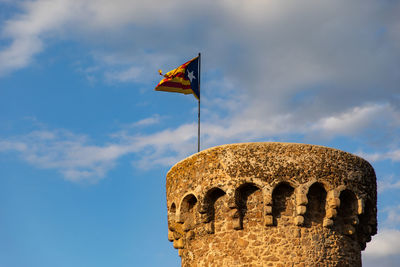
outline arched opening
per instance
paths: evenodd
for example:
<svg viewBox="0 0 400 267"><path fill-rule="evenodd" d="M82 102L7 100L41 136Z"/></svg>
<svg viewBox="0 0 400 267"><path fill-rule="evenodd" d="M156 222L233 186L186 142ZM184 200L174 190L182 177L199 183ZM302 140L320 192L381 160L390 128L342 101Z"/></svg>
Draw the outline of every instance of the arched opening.
<svg viewBox="0 0 400 267"><path fill-rule="evenodd" d="M170 213L175 214L176 212L176 207L175 203L172 203L170 207Z"/></svg>
<svg viewBox="0 0 400 267"><path fill-rule="evenodd" d="M357 213L357 199L354 193L350 190L346 189L340 193L340 205L337 211L337 216L335 220L335 228L340 232L347 235L354 235L354 230L353 226L355 226L355 220L358 220Z"/></svg>
<svg viewBox="0 0 400 267"><path fill-rule="evenodd" d="M327 192L321 183L315 183L309 188L307 196L308 202L306 210L304 226L309 227L318 224L322 224L326 211L325 209Z"/></svg>
<svg viewBox="0 0 400 267"><path fill-rule="evenodd" d="M181 218L180 221L184 223L186 226L186 230L187 230L191 229L194 225L196 217L196 214L195 209L197 202L197 198L192 194L188 194L182 201L180 210L180 214Z"/></svg>
<svg viewBox="0 0 400 267"><path fill-rule="evenodd" d="M207 222L211 222L211 229L208 230L211 232L220 232L222 229L224 220L226 219L226 215L229 210L227 206L227 202L225 198L226 194L224 191L219 188L213 188L206 193L205 200L206 209L207 217Z"/></svg>
<svg viewBox="0 0 400 267"><path fill-rule="evenodd" d="M197 203L197 198L192 194L188 195L182 200L181 208L181 212L187 213L185 212L191 212Z"/></svg>
<svg viewBox="0 0 400 267"><path fill-rule="evenodd" d="M272 212L274 220L274 225L287 225L293 223L294 211L294 193L293 195L294 189L289 184L285 183L280 183L273 191L272 196L272 200L273 204L272 208Z"/></svg>
<svg viewBox="0 0 400 267"><path fill-rule="evenodd" d="M347 190L343 190L340 194L340 206L338 212L338 217L341 217L345 219L352 217L352 216L357 214L357 199L354 193L350 190L346 189Z"/></svg>
<svg viewBox="0 0 400 267"><path fill-rule="evenodd" d="M238 208L240 219L240 223L242 228L247 224L251 224L258 223L262 224L263 198L262 191L255 185L250 183L246 183L239 187L236 191L236 204Z"/></svg>

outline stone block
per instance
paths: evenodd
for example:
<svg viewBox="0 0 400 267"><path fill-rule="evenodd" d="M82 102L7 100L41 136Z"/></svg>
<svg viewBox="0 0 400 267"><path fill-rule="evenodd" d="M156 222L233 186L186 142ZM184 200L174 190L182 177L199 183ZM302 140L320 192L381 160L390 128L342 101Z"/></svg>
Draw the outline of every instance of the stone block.
<svg viewBox="0 0 400 267"><path fill-rule="evenodd" d="M364 213L364 204L365 206L364 201L363 199L358 199L358 213L359 215L363 213Z"/></svg>
<svg viewBox="0 0 400 267"><path fill-rule="evenodd" d="M179 214L175 215L175 216L177 224L178 223L183 223L184 221L184 215L182 214Z"/></svg>
<svg viewBox="0 0 400 267"><path fill-rule="evenodd" d="M174 240L173 245L174 248L177 249L182 249L184 247L183 240L181 239L177 239L179 240Z"/></svg>
<svg viewBox="0 0 400 267"><path fill-rule="evenodd" d="M207 213L203 214L201 214L200 219L202 223L207 223L211 221L211 216Z"/></svg>
<svg viewBox="0 0 400 267"><path fill-rule="evenodd" d="M328 228L332 227L334 223L333 220L329 219L330 218L325 218L323 221L323 226Z"/></svg>
<svg viewBox="0 0 400 267"><path fill-rule="evenodd" d="M242 228L242 224L239 218L235 219L233 221L233 228L236 230L241 230Z"/></svg>
<svg viewBox="0 0 400 267"><path fill-rule="evenodd" d="M202 214L203 214L207 213L208 209L208 205L204 204L202 204L199 209L199 213Z"/></svg>
<svg viewBox="0 0 400 267"><path fill-rule="evenodd" d="M297 194L296 197L296 204L299 205L307 205L308 201L307 196L304 194Z"/></svg>
<svg viewBox="0 0 400 267"><path fill-rule="evenodd" d="M168 239L171 243L175 238L174 237L174 233L172 231L168 231Z"/></svg>
<svg viewBox="0 0 400 267"><path fill-rule="evenodd" d="M330 219L333 218L335 218L337 215L337 210L334 208L330 208L326 210L326 217Z"/></svg>
<svg viewBox="0 0 400 267"><path fill-rule="evenodd" d="M272 206L267 205L266 207L265 205L265 214L268 214L266 215L271 214L272 214Z"/></svg>
<svg viewBox="0 0 400 267"><path fill-rule="evenodd" d="M265 216L264 217L264 225L267 226L272 226L274 224L273 220L273 216L271 215L267 215Z"/></svg>
<svg viewBox="0 0 400 267"><path fill-rule="evenodd" d="M187 232L188 231L191 229L191 224L189 222L185 222L182 227L183 231Z"/></svg>
<svg viewBox="0 0 400 267"><path fill-rule="evenodd" d="M205 228L207 233L209 234L213 234L214 232L214 228L211 222L206 224L205 223Z"/></svg>
<svg viewBox="0 0 400 267"><path fill-rule="evenodd" d="M272 206L273 202L272 200L272 196L271 194L273 193L270 193L264 196L265 205L270 206Z"/></svg>
<svg viewBox="0 0 400 267"><path fill-rule="evenodd" d="M299 226L303 224L304 222L304 217L299 215L300 216L296 216L295 219L295 224Z"/></svg>
<svg viewBox="0 0 400 267"><path fill-rule="evenodd" d="M231 197L228 201L228 207L232 209L236 208L236 203L234 197Z"/></svg>
<svg viewBox="0 0 400 267"><path fill-rule="evenodd" d="M168 229L171 231L175 231L175 223L173 221L169 221L168 224Z"/></svg>
<svg viewBox="0 0 400 267"><path fill-rule="evenodd" d="M192 240L195 236L195 235L194 231L190 231L186 233L186 239L188 240Z"/></svg>
<svg viewBox="0 0 400 267"><path fill-rule="evenodd" d="M340 199L338 198L332 198L328 199L328 207L331 208L336 208L340 206Z"/></svg>
<svg viewBox="0 0 400 267"><path fill-rule="evenodd" d="M302 205L296 207L296 212L298 215L302 215L306 213L306 206Z"/></svg>
<svg viewBox="0 0 400 267"><path fill-rule="evenodd" d="M180 239L182 236L182 234L178 232L173 232L173 238L176 240Z"/></svg>
<svg viewBox="0 0 400 267"><path fill-rule="evenodd" d="M237 245L242 248L244 248L248 246L249 242L243 239L238 239L237 241Z"/></svg>
<svg viewBox="0 0 400 267"><path fill-rule="evenodd" d="M338 189L337 191L337 187L335 190L332 190L328 192L327 197L328 199L335 198L339 198L339 194L340 196Z"/></svg>
<svg viewBox="0 0 400 267"><path fill-rule="evenodd" d="M229 211L229 215L232 219L236 219L240 217L240 214L238 210L236 209L232 209Z"/></svg>

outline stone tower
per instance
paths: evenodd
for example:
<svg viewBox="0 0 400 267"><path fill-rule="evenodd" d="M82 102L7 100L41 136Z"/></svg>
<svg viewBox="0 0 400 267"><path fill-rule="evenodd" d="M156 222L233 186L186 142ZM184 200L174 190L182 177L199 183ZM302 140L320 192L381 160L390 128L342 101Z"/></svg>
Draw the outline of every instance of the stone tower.
<svg viewBox="0 0 400 267"><path fill-rule="evenodd" d="M377 197L375 172L368 162L354 155L334 149L311 145L287 143L245 143L219 146L202 151L183 160L171 168L167 175L166 189L167 193L169 239L178 250L182 260L182 266L361 266L361 252L377 231L376 206Z"/></svg>

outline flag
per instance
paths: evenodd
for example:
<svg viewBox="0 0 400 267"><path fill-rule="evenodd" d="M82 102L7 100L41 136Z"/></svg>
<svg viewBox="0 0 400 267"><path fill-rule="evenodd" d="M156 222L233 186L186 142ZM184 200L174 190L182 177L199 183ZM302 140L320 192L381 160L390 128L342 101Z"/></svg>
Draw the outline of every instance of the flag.
<svg viewBox="0 0 400 267"><path fill-rule="evenodd" d="M174 92L186 94L193 94L199 101L200 99L199 76L199 57L196 57L191 60L187 62L175 69L170 71L164 75L164 79L159 82L155 89L157 91L161 91ZM161 69L159 71L161 76L162 74Z"/></svg>

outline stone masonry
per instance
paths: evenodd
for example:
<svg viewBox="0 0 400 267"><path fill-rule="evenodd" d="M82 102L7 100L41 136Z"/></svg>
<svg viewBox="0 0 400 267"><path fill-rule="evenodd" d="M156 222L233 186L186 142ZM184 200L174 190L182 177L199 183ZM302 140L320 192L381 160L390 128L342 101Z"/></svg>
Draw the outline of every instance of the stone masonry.
<svg viewBox="0 0 400 267"><path fill-rule="evenodd" d="M288 143L244 143L219 146L196 153L173 166L167 175L166 189L167 193L169 239L178 251L184 267L209 266L355 266L361 266L361 252L377 231L376 206L377 197L375 172L368 162L354 155L334 149L320 146Z"/></svg>

